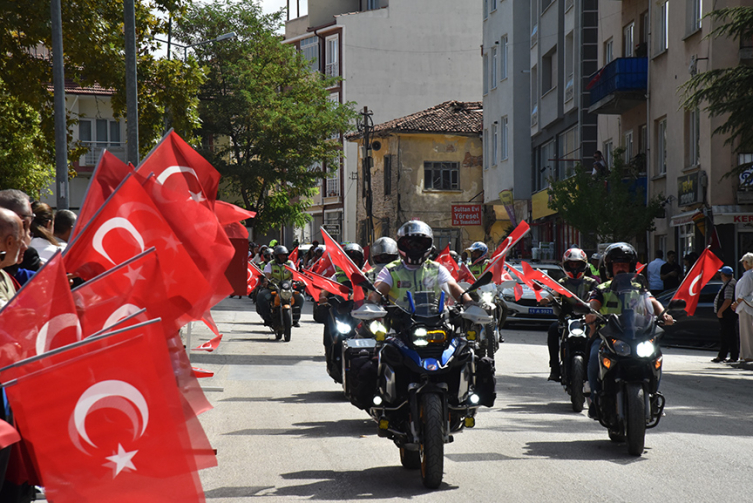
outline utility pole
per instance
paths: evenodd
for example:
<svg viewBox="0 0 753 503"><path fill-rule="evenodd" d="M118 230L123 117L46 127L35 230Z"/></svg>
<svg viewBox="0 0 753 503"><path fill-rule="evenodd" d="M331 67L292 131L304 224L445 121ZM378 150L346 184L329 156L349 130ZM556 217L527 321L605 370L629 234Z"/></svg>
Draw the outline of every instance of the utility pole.
<svg viewBox="0 0 753 503"><path fill-rule="evenodd" d="M362 166L364 179L363 184L363 195L365 199L365 206L367 218L367 236L369 243L373 243L374 239L374 229L372 203L371 169L373 166L373 161L371 143L371 134L373 131L373 122L372 120L373 112L369 111L367 106L364 106L362 114L363 118L362 128L364 141L363 145Z"/></svg>
<svg viewBox="0 0 753 503"><path fill-rule="evenodd" d="M64 62L62 28L61 0L51 0L51 18L52 40L53 72L54 100L55 160L56 170L56 192L57 196L56 205L56 210L69 209L68 161L67 156L67 135L65 89Z"/></svg>
<svg viewBox="0 0 753 503"><path fill-rule="evenodd" d="M126 84L126 109L127 119L126 126L127 160L135 166L139 165L138 113L137 74L137 60L135 26L135 7L134 0L124 0L124 24L125 46Z"/></svg>

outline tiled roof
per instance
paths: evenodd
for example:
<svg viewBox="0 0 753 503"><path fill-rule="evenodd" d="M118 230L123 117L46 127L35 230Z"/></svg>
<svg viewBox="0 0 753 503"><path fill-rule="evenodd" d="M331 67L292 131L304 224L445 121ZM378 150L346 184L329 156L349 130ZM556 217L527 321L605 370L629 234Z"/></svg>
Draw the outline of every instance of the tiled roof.
<svg viewBox="0 0 753 503"><path fill-rule="evenodd" d="M483 124L483 113L482 102L470 102L448 101L419 112L374 126L374 135L398 132L407 133L430 133L476 135L482 132ZM361 133L350 134L348 139L355 139L361 137Z"/></svg>
<svg viewBox="0 0 753 503"><path fill-rule="evenodd" d="M82 87L72 80L67 78L65 80L65 90L66 94L85 95L90 95L111 96L115 93L114 89L107 89L102 87L95 83L94 85ZM54 86L50 83L47 87L48 91L54 92Z"/></svg>

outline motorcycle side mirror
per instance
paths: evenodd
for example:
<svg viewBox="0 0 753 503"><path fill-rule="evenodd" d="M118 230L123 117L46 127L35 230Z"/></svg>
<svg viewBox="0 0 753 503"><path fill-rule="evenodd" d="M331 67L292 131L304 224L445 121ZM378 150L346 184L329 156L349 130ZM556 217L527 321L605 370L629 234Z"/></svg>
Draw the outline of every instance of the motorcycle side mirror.
<svg viewBox="0 0 753 503"><path fill-rule="evenodd" d="M492 271L487 271L479 277L463 294L466 294L472 292L485 285L491 283L493 276Z"/></svg>
<svg viewBox="0 0 753 503"><path fill-rule="evenodd" d="M686 301L682 299L674 299L669 302L666 311L672 313L676 313L685 310L686 306Z"/></svg>
<svg viewBox="0 0 753 503"><path fill-rule="evenodd" d="M351 312L351 316L356 319L368 321L377 319L382 318L387 315L387 311L380 306L370 303L364 303L361 307Z"/></svg>
<svg viewBox="0 0 753 503"><path fill-rule="evenodd" d="M507 289L514 288L517 283L515 280L506 280L499 283L498 287L503 289Z"/></svg>

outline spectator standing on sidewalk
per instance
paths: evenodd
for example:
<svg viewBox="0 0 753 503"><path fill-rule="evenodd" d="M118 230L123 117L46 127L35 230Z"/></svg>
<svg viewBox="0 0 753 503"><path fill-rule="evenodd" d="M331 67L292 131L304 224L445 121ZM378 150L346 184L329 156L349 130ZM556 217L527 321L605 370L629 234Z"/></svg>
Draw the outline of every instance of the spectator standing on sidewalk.
<svg viewBox="0 0 753 503"><path fill-rule="evenodd" d="M734 297L736 282L733 269L729 266L724 266L719 271L723 284L714 300L714 310L720 323L720 333L721 343L720 350L716 358L710 360L715 363L728 362L733 363L737 361L739 356L739 342L737 332L737 328L738 316L731 307ZM728 353L731 359L726 360Z"/></svg>
<svg viewBox="0 0 753 503"><path fill-rule="evenodd" d="M732 307L738 315L740 344L740 360L747 362L753 361L753 253L748 252L740 260L746 271L737 283L735 290L735 302L733 302Z"/></svg>
<svg viewBox="0 0 753 503"><path fill-rule="evenodd" d="M681 267L677 262L677 255L675 251L667 251L667 262L661 266L660 273L660 277L663 282L664 289L667 290L678 288L683 277L683 272Z"/></svg>
<svg viewBox="0 0 753 503"><path fill-rule="evenodd" d="M646 269L648 274L648 278L649 288L653 296L656 296L664 290L664 283L661 277L661 268L666 263L663 259L663 254L662 250L657 250L655 256L656 258L648 264Z"/></svg>

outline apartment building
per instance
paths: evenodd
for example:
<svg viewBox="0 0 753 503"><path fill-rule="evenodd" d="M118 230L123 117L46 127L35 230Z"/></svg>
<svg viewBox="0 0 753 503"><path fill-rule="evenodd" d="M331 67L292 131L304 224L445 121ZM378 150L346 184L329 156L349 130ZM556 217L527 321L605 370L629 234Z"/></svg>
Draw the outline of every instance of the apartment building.
<svg viewBox="0 0 753 503"><path fill-rule="evenodd" d="M726 137L711 133L723 123L723 118L711 118L702 110L684 110L681 106L682 98L679 88L697 72L753 63L751 42L706 37L713 28L711 20L702 18L712 9L744 4L739 0L712 2L701 0L623 0L619 2L601 2L609 5L599 13L599 60L602 65L591 88L591 111L599 116L599 142L605 154L615 146L625 148L625 159L646 172L649 196L662 195L666 200L664 217L655 220L656 230L647 237L646 257L652 256L655 250L676 250L680 255L700 251L711 242L711 233L705 233L713 220L698 217L701 212L713 219L719 239L714 251L729 265L736 265L738 256L753 249L753 190L746 178L723 177L726 173L741 163L753 160L752 154L736 155L730 146L724 144Z"/></svg>
<svg viewBox="0 0 753 503"><path fill-rule="evenodd" d="M359 111L365 106L373 112L372 121L377 124L408 115L446 101L479 101L481 97L481 60L478 56L481 39L478 28L481 17L481 6L476 2L459 2L452 0L330 0L319 2L309 2L307 14L289 19L286 24L285 43L295 44L311 61L311 70L343 78L342 82L330 89L331 99L344 103L352 102ZM314 220L307 228L298 230L297 235L301 242L320 239L319 228L324 227L338 240L357 240L357 205L362 203L358 166L357 144L343 140L343 157L337 170L323 184L320 192L309 212ZM289 7L288 12L299 13L298 9Z"/></svg>

